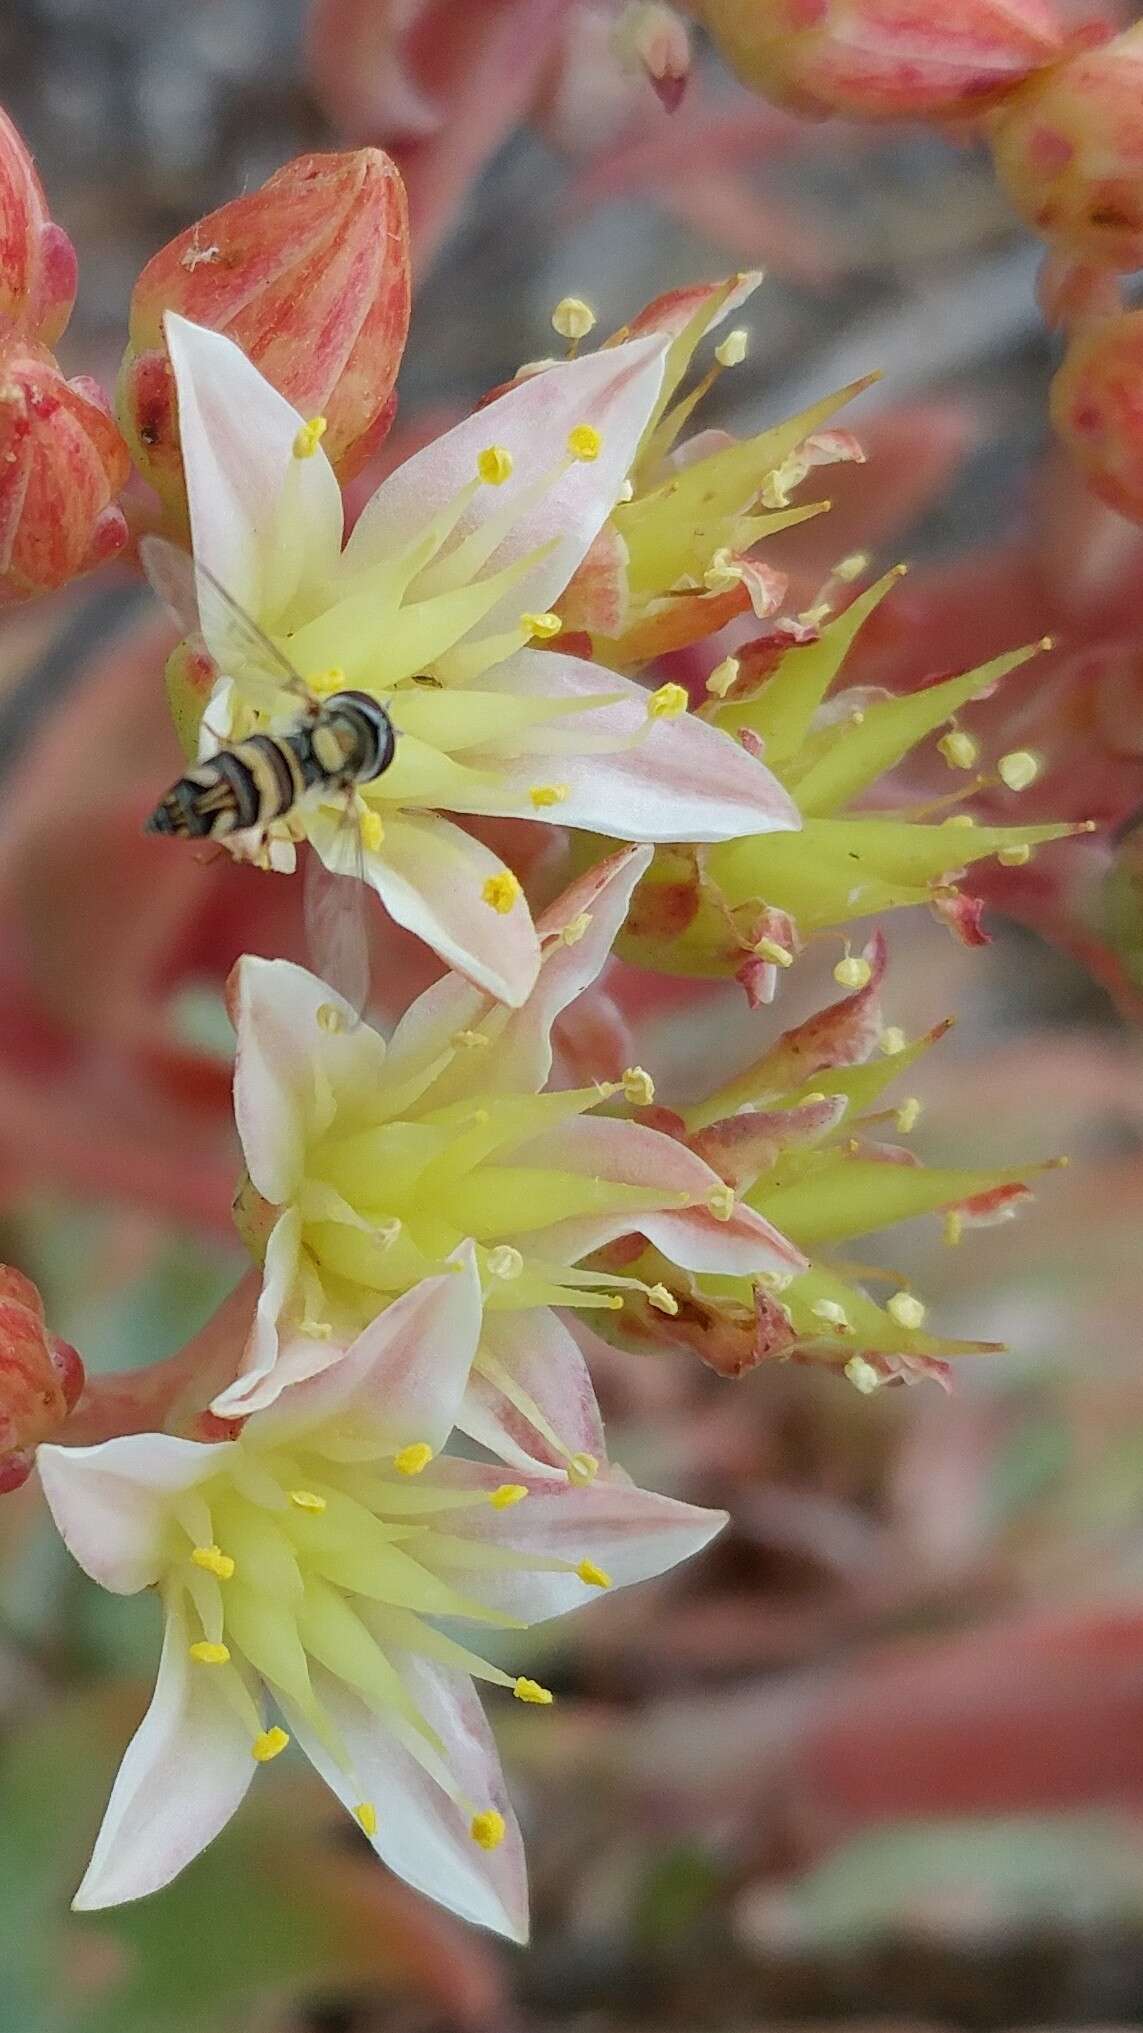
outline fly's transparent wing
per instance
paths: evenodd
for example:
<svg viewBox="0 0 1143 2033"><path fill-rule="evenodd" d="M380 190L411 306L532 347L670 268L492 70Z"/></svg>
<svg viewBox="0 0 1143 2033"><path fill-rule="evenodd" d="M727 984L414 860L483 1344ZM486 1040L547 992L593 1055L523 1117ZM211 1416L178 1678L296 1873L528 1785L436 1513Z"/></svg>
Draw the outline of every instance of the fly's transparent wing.
<svg viewBox="0 0 1143 2033"><path fill-rule="evenodd" d="M368 1002L370 983L369 931L370 889L365 878L364 857L355 789L347 792L338 818L321 811L308 828L310 847L304 874L304 917L308 949L313 970L341 996L359 1020Z"/></svg>
<svg viewBox="0 0 1143 2033"><path fill-rule="evenodd" d="M271 712L280 702L280 694L286 690L309 712L314 711L314 696L290 661L205 566L165 539L152 535L140 541L140 557L152 587L185 634L199 634L209 643L225 646L225 658L219 666L252 707Z"/></svg>

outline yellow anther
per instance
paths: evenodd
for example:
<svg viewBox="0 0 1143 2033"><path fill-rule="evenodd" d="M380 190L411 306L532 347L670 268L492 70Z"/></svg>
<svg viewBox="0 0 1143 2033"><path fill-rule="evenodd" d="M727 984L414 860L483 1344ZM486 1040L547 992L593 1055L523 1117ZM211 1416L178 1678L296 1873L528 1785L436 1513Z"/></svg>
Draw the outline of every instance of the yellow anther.
<svg viewBox="0 0 1143 2033"><path fill-rule="evenodd" d="M678 683L667 682L649 695L647 707L648 717L654 720L664 718L669 719L677 717L686 712L688 705L688 696L684 688Z"/></svg>
<svg viewBox="0 0 1143 2033"><path fill-rule="evenodd" d="M979 744L971 735L961 730L953 729L941 737L937 744L938 749L951 769L968 770L974 767L979 757Z"/></svg>
<svg viewBox="0 0 1143 2033"><path fill-rule="evenodd" d="M707 1203L710 1211L717 1220L728 1221L733 1217L735 1205L735 1193L729 1185L724 1184L711 1190Z"/></svg>
<svg viewBox="0 0 1143 2033"><path fill-rule="evenodd" d="M1015 792L1022 791L1034 783L1040 772L1040 760L1031 752L1024 749L1007 753L1000 758L997 765L998 774L1006 787Z"/></svg>
<svg viewBox="0 0 1143 2033"><path fill-rule="evenodd" d="M569 786L565 784L536 784L529 789L529 798L533 807L538 810L547 808L563 803L569 795Z"/></svg>
<svg viewBox="0 0 1143 2033"><path fill-rule="evenodd" d="M714 552L710 565L703 573L703 584L707 591L714 593L726 592L742 582L744 575L743 569L726 547L722 547Z"/></svg>
<svg viewBox="0 0 1143 2033"><path fill-rule="evenodd" d="M905 1291L899 1291L888 1300L886 1309L890 1316L902 1327L913 1330L918 1329L923 1325L926 1315L926 1309L923 1303L912 1294Z"/></svg>
<svg viewBox="0 0 1143 2033"><path fill-rule="evenodd" d="M471 1029L462 1029L454 1033L452 1039L453 1044L464 1049L480 1049L487 1048L492 1041L489 1035L483 1032Z"/></svg>
<svg viewBox="0 0 1143 2033"><path fill-rule="evenodd" d="M655 1091L653 1077L643 1068L638 1065L625 1069L622 1078L622 1089L625 1097L633 1106L650 1106L654 1100Z"/></svg>
<svg viewBox="0 0 1143 2033"><path fill-rule="evenodd" d="M881 1379L875 1367L863 1356L855 1355L844 1366L844 1375L858 1391L865 1395L871 1395L878 1389Z"/></svg>
<svg viewBox="0 0 1143 2033"><path fill-rule="evenodd" d="M361 813L360 826L362 844L367 852L374 853L380 849L385 837L385 829L380 816L373 808L367 808Z"/></svg>
<svg viewBox="0 0 1143 2033"><path fill-rule="evenodd" d="M725 698L737 681L740 674L740 660L733 656L726 656L711 672L706 681L706 691L719 698Z"/></svg>
<svg viewBox="0 0 1143 2033"><path fill-rule="evenodd" d="M649 1288L646 1296L649 1304L655 1309L671 1317L677 1316L679 1309L678 1302L665 1284L658 1283Z"/></svg>
<svg viewBox="0 0 1143 2033"><path fill-rule="evenodd" d="M512 1245L502 1244L496 1246L489 1251L486 1260L487 1269L491 1276L509 1282L519 1277L524 1269L524 1259L521 1251Z"/></svg>
<svg viewBox="0 0 1143 2033"><path fill-rule="evenodd" d="M540 640L551 640L561 632L563 625L562 618L554 612L546 611L538 613L528 612L520 614L520 624L528 638Z"/></svg>
<svg viewBox="0 0 1143 2033"><path fill-rule="evenodd" d="M996 858L1001 865L1008 867L1018 867L1025 866L1032 859L1032 847L1027 844L1019 844L999 850Z"/></svg>
<svg viewBox="0 0 1143 2033"><path fill-rule="evenodd" d="M307 1489L299 1488L289 1491L289 1500L297 1509L315 1514L323 1513L327 1507L327 1500L320 1495Z"/></svg>
<svg viewBox="0 0 1143 2033"><path fill-rule="evenodd" d="M899 1026L890 1026L881 1032L878 1042L880 1051L887 1057L897 1056L907 1048L907 1039L904 1031Z"/></svg>
<svg viewBox="0 0 1143 2033"><path fill-rule="evenodd" d="M787 968L793 964L794 954L779 942L769 937L764 937L757 941L753 949L756 956L783 968Z"/></svg>
<svg viewBox="0 0 1143 2033"><path fill-rule="evenodd" d="M511 911L522 893L522 887L515 875L508 869L491 876L484 882L481 893L482 901L499 914L506 915Z"/></svg>
<svg viewBox="0 0 1143 2033"><path fill-rule="evenodd" d="M582 423L573 427L568 436L567 449L573 458L582 462L592 462L597 459L602 449L603 441L602 434L593 426L587 423Z"/></svg>
<svg viewBox="0 0 1143 2033"><path fill-rule="evenodd" d="M595 1481L599 1468L599 1460L588 1452L577 1452L570 1457L566 1470L568 1481L576 1487L587 1487Z"/></svg>
<svg viewBox="0 0 1143 2033"><path fill-rule="evenodd" d="M354 1809L354 1815L365 1834L371 1839L375 1836L378 1826L378 1817L375 1805L367 1800L357 1804Z"/></svg>
<svg viewBox="0 0 1143 2033"><path fill-rule="evenodd" d="M331 1003L323 1003L317 1007L316 1018L318 1026L323 1032L333 1035L343 1030L345 1026L343 1014Z"/></svg>
<svg viewBox="0 0 1143 2033"><path fill-rule="evenodd" d="M224 1665L230 1662L230 1651L226 1645L202 1640L189 1645L189 1656L198 1663L205 1665Z"/></svg>
<svg viewBox="0 0 1143 2033"><path fill-rule="evenodd" d="M320 1341L327 1341L333 1338L333 1325L328 1322L305 1317L299 1323L299 1331L308 1338Z"/></svg>
<svg viewBox="0 0 1143 2033"><path fill-rule="evenodd" d="M488 485L498 486L502 484L512 475L514 463L511 453L504 446L494 445L481 450L477 459L477 469L479 478Z"/></svg>
<svg viewBox="0 0 1143 2033"><path fill-rule="evenodd" d="M336 692L344 688L346 684L345 671L339 667L331 667L310 676L309 685L311 691L324 695Z"/></svg>
<svg viewBox="0 0 1143 2033"><path fill-rule="evenodd" d="M527 1486L519 1484L505 1483L488 1493L488 1503L497 1510L510 1508L526 1498L529 1493Z"/></svg>
<svg viewBox="0 0 1143 2033"><path fill-rule="evenodd" d="M470 1836L476 1845L486 1851L492 1851L499 1847L503 1841L506 1833L506 1824L503 1816L494 1810L486 1810L473 1816L470 1825Z"/></svg>
<svg viewBox="0 0 1143 2033"><path fill-rule="evenodd" d="M965 813L958 813L949 818L945 823L949 829L956 828L962 830L970 830L975 828L976 821L972 815Z"/></svg>
<svg viewBox="0 0 1143 2033"><path fill-rule="evenodd" d="M612 1577L592 1561L586 1558L578 1564L576 1571L578 1578L588 1586L604 1589L610 1588L613 1584Z"/></svg>
<svg viewBox="0 0 1143 2033"><path fill-rule="evenodd" d="M722 367L727 368L741 364L747 353L749 337L748 331L744 328L734 328L715 349L715 358Z"/></svg>
<svg viewBox="0 0 1143 2033"><path fill-rule="evenodd" d="M193 1549L191 1559L194 1564L223 1581L231 1579L235 1571L235 1562L233 1558L223 1553L215 1543L208 1546L198 1546Z"/></svg>
<svg viewBox="0 0 1143 2033"><path fill-rule="evenodd" d="M578 341L589 335L597 321L594 313L583 299L573 296L566 296L557 303L551 315L551 324L559 336L570 341Z"/></svg>
<svg viewBox="0 0 1143 2033"><path fill-rule="evenodd" d="M838 1302L826 1299L822 1299L813 1303L810 1309L813 1316L827 1324L846 1330L850 1330L851 1324L845 1309Z"/></svg>
<svg viewBox="0 0 1143 2033"><path fill-rule="evenodd" d="M568 947L578 944L589 930L592 920L591 913L584 911L569 921L561 930L559 936L561 943Z"/></svg>
<svg viewBox="0 0 1143 2033"><path fill-rule="evenodd" d="M314 455L327 429L327 420L324 416L316 415L303 424L296 433L293 442L293 456L298 460L308 459Z"/></svg>
<svg viewBox="0 0 1143 2033"><path fill-rule="evenodd" d="M404 1447L393 1457L393 1466L400 1475L407 1477L413 1477L421 1474L433 1458L434 1449L427 1442L415 1442Z"/></svg>
<svg viewBox="0 0 1143 2033"><path fill-rule="evenodd" d="M553 1701L554 1697L551 1691L530 1678L518 1677L514 1684L513 1691L515 1698L525 1703L536 1705L550 1705Z"/></svg>
<svg viewBox="0 0 1143 2033"><path fill-rule="evenodd" d="M962 1239L964 1224L963 1217L959 1212L953 1210L946 1215L943 1232L943 1238L946 1246L953 1247L958 1246Z"/></svg>
<svg viewBox="0 0 1143 2033"><path fill-rule="evenodd" d="M922 1112L923 1104L918 1097L909 1097L896 1111L896 1127L899 1133L908 1134L914 1129Z"/></svg>
<svg viewBox="0 0 1143 2033"><path fill-rule="evenodd" d="M283 1752L290 1743L290 1738L286 1731L276 1726L258 1734L251 1746L251 1755L257 1763L268 1763Z"/></svg>
<svg viewBox="0 0 1143 2033"><path fill-rule="evenodd" d="M871 561L869 552L860 551L850 554L833 567L833 577L845 584L851 584L868 569Z"/></svg>
<svg viewBox="0 0 1143 2033"><path fill-rule="evenodd" d="M834 979L840 986L852 990L860 990L867 986L872 977L872 969L870 963L862 957L848 954L833 970Z"/></svg>

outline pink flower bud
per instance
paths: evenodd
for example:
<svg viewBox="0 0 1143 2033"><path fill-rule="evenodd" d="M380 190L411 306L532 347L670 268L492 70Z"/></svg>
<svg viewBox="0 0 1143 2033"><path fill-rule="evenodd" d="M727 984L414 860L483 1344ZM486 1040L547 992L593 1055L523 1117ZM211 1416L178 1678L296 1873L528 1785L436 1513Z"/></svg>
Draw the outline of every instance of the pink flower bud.
<svg viewBox="0 0 1143 2033"><path fill-rule="evenodd" d="M947 118L975 114L998 99L1028 74L1060 53L1064 40L1048 0L871 0L700 0L699 9L716 43L741 79L778 103L811 115L841 114L864 119L923 117Z"/></svg>
<svg viewBox="0 0 1143 2033"><path fill-rule="evenodd" d="M1083 51L1023 87L999 113L992 138L998 175L1023 219L1046 237L1103 266L1127 271L1143 265L1143 24L1096 48Z"/></svg>
<svg viewBox="0 0 1143 2033"><path fill-rule="evenodd" d="M1051 416L1057 431L1073 453L1097 495L1132 520L1143 523L1143 311L1131 311L1091 325L1075 337L1051 388Z"/></svg>
<svg viewBox="0 0 1143 2033"><path fill-rule="evenodd" d="M74 301L77 280L75 252L68 237L49 217L47 202L29 154L15 127L0 109L0 335L15 327L47 346L54 344L66 327Z"/></svg>
<svg viewBox="0 0 1143 2033"><path fill-rule="evenodd" d="M128 455L98 385L84 377L66 381L49 352L15 337L0 345L0 605L19 602L56 589L115 554L127 540L127 524L114 499L126 483L130 469Z"/></svg>
<svg viewBox="0 0 1143 2033"><path fill-rule="evenodd" d="M170 508L182 514L184 497L173 382L162 333L162 314L170 309L231 337L304 416L325 416L324 448L342 480L359 470L383 438L393 415L392 392L407 332L410 290L407 215L404 187L393 161L377 148L303 156L281 168L259 191L231 201L168 243L143 269L132 296L129 343L120 378L119 415L136 463Z"/></svg>
<svg viewBox="0 0 1143 2033"><path fill-rule="evenodd" d="M47 1332L41 1298L33 1283L11 1267L0 1266L0 1495L20 1486L31 1472L35 1448L61 1425L80 1396L85 1381L83 1363L73 1347Z"/></svg>

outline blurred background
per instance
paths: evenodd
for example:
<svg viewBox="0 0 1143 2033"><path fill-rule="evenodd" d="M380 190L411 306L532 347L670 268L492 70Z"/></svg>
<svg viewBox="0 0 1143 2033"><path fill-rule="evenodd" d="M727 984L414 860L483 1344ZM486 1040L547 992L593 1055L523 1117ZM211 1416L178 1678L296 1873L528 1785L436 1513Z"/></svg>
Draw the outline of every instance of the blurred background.
<svg viewBox="0 0 1143 2033"><path fill-rule="evenodd" d="M1018 1219L946 1249L936 1220L895 1230L878 1257L916 1279L939 1331L1007 1340L1009 1353L960 1365L951 1397L930 1383L866 1398L826 1371L773 1365L729 1385L685 1357L616 1358L600 1382L619 1460L642 1480L732 1510L733 1526L701 1563L537 1636L554 1709L495 1714L532 1861L535 1939L521 1952L475 1934L386 1877L299 1760L274 1764L233 1826L174 1887L139 1907L82 1919L67 1908L121 1750L147 1696L158 1628L149 1603L101 1595L70 1564L31 1485L0 1504L0 2025L6 2033L540 2033L557 2028L993 2027L1143 2024L1143 1095L1136 1001L1143 949L1128 839L1117 858L1077 859L1065 896L1013 889L990 914L991 945L968 952L926 916L896 914L886 1016L911 1031L957 1012L956 1033L911 1079L926 1107L917 1148L941 1163L1008 1164L1070 1153ZM858 675L894 685L969 664L1050 630L1059 642L1018 695L1030 734L1067 724L1076 797L1143 801L1143 541L1087 495L1047 432L1046 393L1056 351L1035 304L1036 245L1013 221L981 149L931 130L795 122L737 86L700 36L691 86L674 115L613 61L604 6L452 0L458 55L437 80L445 128L412 135L365 64L338 61L338 8L278 0L3 0L0 88L80 257L80 302L60 351L67 369L114 382L134 275L174 232L307 148L392 140L410 181L419 276L389 463L552 343L549 312L563 294L585 296L610 330L665 287L762 265L747 362L715 392L707 421L757 428L870 368L885 376L852 417L870 459L838 475L836 514L782 557L809 597L849 551L913 566ZM96 1370L145 1364L179 1347L234 1282L243 1261L228 1218L236 1164L222 982L238 951L300 952L293 886L141 840L139 822L179 764L159 677L170 635L133 575L119 567L0 622L0 1255L39 1282L51 1324ZM805 960L776 1010L750 1013L733 985L662 1004L634 979L624 992L663 1101L684 1094L698 1039L731 1070L830 994L833 953ZM491 58L478 32L500 13L513 38ZM393 948L395 996L423 962Z"/></svg>

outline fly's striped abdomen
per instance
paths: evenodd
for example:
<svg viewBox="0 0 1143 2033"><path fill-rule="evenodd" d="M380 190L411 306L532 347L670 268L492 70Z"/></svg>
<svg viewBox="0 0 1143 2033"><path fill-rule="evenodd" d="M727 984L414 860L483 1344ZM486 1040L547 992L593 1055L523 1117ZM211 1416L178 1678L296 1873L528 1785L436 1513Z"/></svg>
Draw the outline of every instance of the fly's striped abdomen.
<svg viewBox="0 0 1143 2033"><path fill-rule="evenodd" d="M282 736L261 733L227 746L180 778L147 821L147 831L194 838L219 837L251 829L264 829L289 814L308 792L341 790L376 778L391 762L395 746L392 725L384 708L365 694L336 694L309 718Z"/></svg>

